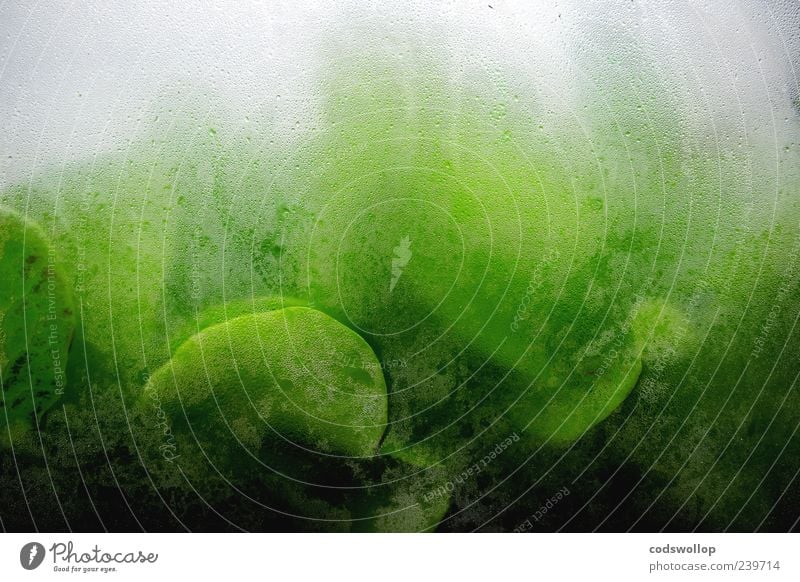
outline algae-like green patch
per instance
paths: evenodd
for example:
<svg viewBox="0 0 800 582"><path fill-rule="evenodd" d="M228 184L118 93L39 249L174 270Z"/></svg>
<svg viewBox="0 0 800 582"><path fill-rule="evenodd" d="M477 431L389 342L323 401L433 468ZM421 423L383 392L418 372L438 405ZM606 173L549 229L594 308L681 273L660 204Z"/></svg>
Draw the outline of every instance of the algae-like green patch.
<svg viewBox="0 0 800 582"><path fill-rule="evenodd" d="M62 260L46 235L38 225L6 209L0 208L0 279L3 289L0 299L0 381L2 385L2 413L0 417L0 442L6 442L21 432L36 431L43 421L44 415L58 403L70 388L66 376L68 351L74 330L74 306L71 290L62 268Z"/></svg>

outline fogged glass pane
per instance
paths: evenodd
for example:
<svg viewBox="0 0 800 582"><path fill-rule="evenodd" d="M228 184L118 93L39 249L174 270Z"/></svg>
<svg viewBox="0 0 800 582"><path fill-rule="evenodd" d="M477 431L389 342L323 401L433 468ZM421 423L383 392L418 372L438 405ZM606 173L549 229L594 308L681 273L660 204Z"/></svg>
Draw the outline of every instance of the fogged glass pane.
<svg viewBox="0 0 800 582"><path fill-rule="evenodd" d="M7 530L322 530L326 531L787 530L796 527L798 319L800 184L800 16L795 2L510 2L477 3L225 3L202 9L191 2L51 5L16 3L0 8L0 232L1 524Z"/></svg>

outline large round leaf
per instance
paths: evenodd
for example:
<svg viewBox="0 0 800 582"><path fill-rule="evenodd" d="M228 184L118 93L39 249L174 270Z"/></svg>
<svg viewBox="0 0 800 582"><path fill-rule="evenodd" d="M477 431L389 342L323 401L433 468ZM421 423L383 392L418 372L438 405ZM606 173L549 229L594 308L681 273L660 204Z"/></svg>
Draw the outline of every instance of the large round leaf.
<svg viewBox="0 0 800 582"><path fill-rule="evenodd" d="M347 457L368 457L375 454L387 421L387 394L380 366L370 347L358 335L323 313L303 306L243 316L204 329L181 345L170 360L153 375L145 388L144 419L159 427L158 441L150 444L161 449L167 459L197 457L197 452L219 467L237 470L252 468L262 456L266 466L270 463L268 450L262 454L263 443L292 443L299 449Z"/></svg>

